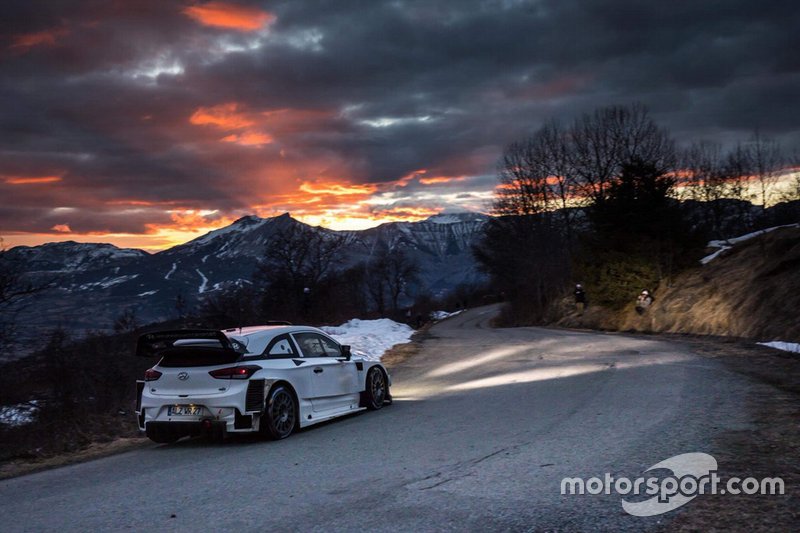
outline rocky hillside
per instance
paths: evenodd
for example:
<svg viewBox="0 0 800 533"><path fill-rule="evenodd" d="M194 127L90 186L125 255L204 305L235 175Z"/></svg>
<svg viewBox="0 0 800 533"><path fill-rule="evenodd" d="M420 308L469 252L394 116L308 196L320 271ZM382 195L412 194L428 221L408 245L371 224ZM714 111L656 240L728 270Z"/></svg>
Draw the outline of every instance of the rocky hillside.
<svg viewBox="0 0 800 533"><path fill-rule="evenodd" d="M762 341L778 340L800 342L800 234L800 227L795 225L736 239L714 243L705 262L679 276L668 286L664 284L656 289L654 305L641 316L634 310L636 294L631 295L631 304L618 313L590 305L582 318L571 311L557 323L562 326L631 331L703 334L742 337ZM569 309L571 305L564 301L562 309Z"/></svg>

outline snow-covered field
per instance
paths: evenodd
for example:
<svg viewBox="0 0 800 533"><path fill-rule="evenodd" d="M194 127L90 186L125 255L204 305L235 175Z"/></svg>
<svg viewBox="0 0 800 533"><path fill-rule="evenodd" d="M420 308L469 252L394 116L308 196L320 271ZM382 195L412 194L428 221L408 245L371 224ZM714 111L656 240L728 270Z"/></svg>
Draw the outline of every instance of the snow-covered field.
<svg viewBox="0 0 800 533"><path fill-rule="evenodd" d="M339 326L328 326L320 328L342 344L350 345L353 354L365 357L370 360L380 360L384 353L395 345L409 342L414 331L410 326L383 318L385 319L369 320L353 319Z"/></svg>
<svg viewBox="0 0 800 533"><path fill-rule="evenodd" d="M780 226L772 227L757 231L737 237L725 240L716 240L710 241L706 246L710 248L717 248L717 250L711 254L701 259L700 262L705 265L717 257L724 252L730 249L737 244L781 228L792 227L800 227L800 224L789 224Z"/></svg>
<svg viewBox="0 0 800 533"><path fill-rule="evenodd" d="M792 343L780 341L773 341L771 342L762 342L757 344L788 352L796 353L800 354L800 343Z"/></svg>

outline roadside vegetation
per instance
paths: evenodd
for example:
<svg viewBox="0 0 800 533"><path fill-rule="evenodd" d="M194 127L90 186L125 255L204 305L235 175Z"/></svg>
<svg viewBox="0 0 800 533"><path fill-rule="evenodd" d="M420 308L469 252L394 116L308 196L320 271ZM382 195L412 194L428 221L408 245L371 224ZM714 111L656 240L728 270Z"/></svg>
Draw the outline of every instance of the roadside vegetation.
<svg viewBox="0 0 800 533"><path fill-rule="evenodd" d="M632 327L619 317L631 309L643 288L656 293L656 301L683 274L698 266L708 240L729 238L762 228L800 221L800 190L797 186L798 175L788 172L798 164L785 156L780 146L757 133L731 148L703 142L682 147L640 105L604 108L584 115L568 125L550 121L527 138L507 146L498 169L498 186L493 209L494 219L487 224L484 237L473 253L490 278L494 289L506 296L507 304L499 322L504 325L553 323L571 316L571 325ZM584 286L594 320L582 321L570 299L576 283Z"/></svg>

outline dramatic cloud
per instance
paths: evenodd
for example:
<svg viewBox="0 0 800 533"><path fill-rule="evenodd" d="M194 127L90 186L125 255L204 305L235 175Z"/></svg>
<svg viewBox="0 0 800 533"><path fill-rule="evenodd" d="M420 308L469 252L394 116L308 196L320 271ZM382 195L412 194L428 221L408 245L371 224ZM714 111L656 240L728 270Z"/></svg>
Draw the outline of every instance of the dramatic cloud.
<svg viewBox="0 0 800 533"><path fill-rule="evenodd" d="M416 220L444 210L486 209L493 194L497 161L505 145L530 133L549 118L567 120L600 106L641 102L682 142L701 138L733 144L756 129L792 148L800 141L800 55L800 11L788 0L659 3L624 0L295 1L79 0L40 3L10 0L0 3L0 157L0 234L8 245L71 238L159 248L179 242L247 214L271 215L289 211L309 222L351 229L391 220Z"/></svg>
<svg viewBox="0 0 800 533"><path fill-rule="evenodd" d="M183 10L185 14L203 25L246 32L250 32L261 29L274 20L274 15L258 9L222 2L209 2L188 7Z"/></svg>

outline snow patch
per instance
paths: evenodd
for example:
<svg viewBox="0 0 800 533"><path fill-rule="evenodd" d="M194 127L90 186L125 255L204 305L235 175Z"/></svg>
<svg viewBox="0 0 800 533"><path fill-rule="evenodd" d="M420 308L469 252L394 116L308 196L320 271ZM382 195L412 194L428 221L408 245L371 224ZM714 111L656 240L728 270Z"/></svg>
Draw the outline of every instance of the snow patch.
<svg viewBox="0 0 800 533"><path fill-rule="evenodd" d="M177 264L175 261L172 265L171 270L166 274L164 278L165 280L169 280L172 274L176 271L177 265Z"/></svg>
<svg viewBox="0 0 800 533"><path fill-rule="evenodd" d="M226 227L212 231L198 238L191 241L188 244L198 245L203 246L211 242L219 237L234 233L239 233L248 232L258 228L273 219L264 219L254 216L247 216L236 221L232 224Z"/></svg>
<svg viewBox="0 0 800 533"><path fill-rule="evenodd" d="M144 297L153 295L157 293L159 291L157 290L151 290L153 291L149 291L137 294L137 297Z"/></svg>
<svg viewBox="0 0 800 533"><path fill-rule="evenodd" d="M206 291L209 279L198 269L195 269L197 273L201 278L202 280L200 285L198 289L198 293L202 294Z"/></svg>
<svg viewBox="0 0 800 533"><path fill-rule="evenodd" d="M800 354L800 343L794 343L779 341L773 341L769 342L761 342L756 344L784 351Z"/></svg>
<svg viewBox="0 0 800 533"><path fill-rule="evenodd" d="M33 400L27 403L10 406L5 406L0 409L0 424L11 426L19 426L28 424L34 421L39 410L38 404L38 400Z"/></svg>
<svg viewBox="0 0 800 533"><path fill-rule="evenodd" d="M384 318L375 320L369 320L353 319L339 326L330 326L320 328L342 344L350 345L354 355L361 356L368 360L379 361L386 351L398 344L403 344L409 342L414 331L410 326Z"/></svg>
<svg viewBox="0 0 800 533"><path fill-rule="evenodd" d="M454 312L440 311L434 311L430 313L430 318L435 321L440 321L450 317L455 316L463 312L463 310L459 310Z"/></svg>
<svg viewBox="0 0 800 533"><path fill-rule="evenodd" d="M800 227L800 224L796 223L795 224L791 224L772 227L750 233L737 237L725 240L713 240L708 243L706 247L713 248L718 248L716 251L700 260L703 265L707 264L724 252L732 248L737 244L751 239L778 229L792 227Z"/></svg>
<svg viewBox="0 0 800 533"><path fill-rule="evenodd" d="M461 222L461 219L453 215L437 215L428 218L427 221L432 223L441 224L452 224L456 223Z"/></svg>
<svg viewBox="0 0 800 533"><path fill-rule="evenodd" d="M134 274L132 275L128 275L115 278L106 278L101 281L88 283L84 284L79 287L80 290L86 290L93 289L99 287L105 289L115 285L129 281L137 278L140 274Z"/></svg>

